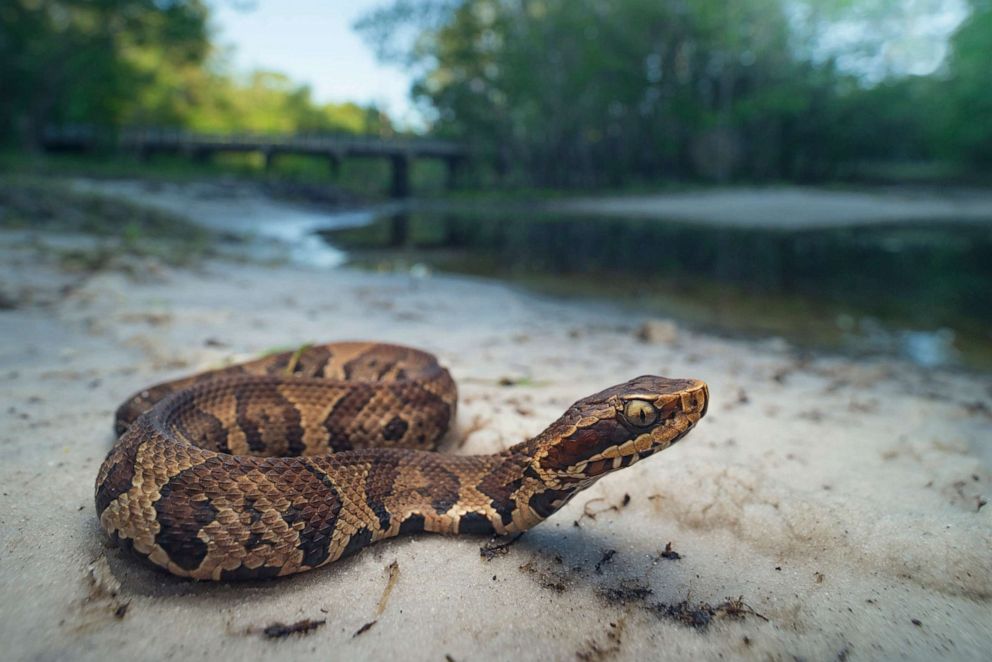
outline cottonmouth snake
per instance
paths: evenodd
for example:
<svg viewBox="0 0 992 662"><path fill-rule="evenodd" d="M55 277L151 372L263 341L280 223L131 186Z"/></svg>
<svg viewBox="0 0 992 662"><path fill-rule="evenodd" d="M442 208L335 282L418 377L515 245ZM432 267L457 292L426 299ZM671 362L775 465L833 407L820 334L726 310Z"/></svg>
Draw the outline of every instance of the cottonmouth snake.
<svg viewBox="0 0 992 662"><path fill-rule="evenodd" d="M283 353L151 387L128 399L116 412L117 441L99 470L94 498L101 525L118 544L179 576L217 580L260 578L287 575L325 565L381 539L414 532L506 534L524 530L546 519L577 493L611 471L623 468L676 442L705 414L709 395L704 382L642 376L580 400L538 436L493 455L458 456L433 451L455 418L457 388L449 374L430 354L403 347L372 343L335 343Z"/></svg>

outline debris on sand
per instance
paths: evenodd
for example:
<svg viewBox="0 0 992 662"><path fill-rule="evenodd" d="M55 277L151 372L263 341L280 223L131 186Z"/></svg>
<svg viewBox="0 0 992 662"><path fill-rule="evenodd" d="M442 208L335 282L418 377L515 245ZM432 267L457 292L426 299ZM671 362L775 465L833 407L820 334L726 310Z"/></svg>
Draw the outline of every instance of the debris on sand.
<svg viewBox="0 0 992 662"><path fill-rule="evenodd" d="M640 603L646 600L654 592L651 588L636 580L625 580L616 585L601 587L598 592L601 597L609 603L624 605Z"/></svg>
<svg viewBox="0 0 992 662"><path fill-rule="evenodd" d="M717 605L713 605L703 602L694 605L689 603L688 599L673 605L658 603L650 605L649 609L659 617L674 621L683 625L700 630L707 629L714 619L725 618L736 620L742 620L748 616L754 616L768 622L766 617L755 611L743 601L742 596L735 599L729 598Z"/></svg>
<svg viewBox="0 0 992 662"><path fill-rule="evenodd" d="M605 642L602 638L588 640L582 649L576 652L576 658L582 662L597 662L611 658L620 652L625 625L625 619L621 618L614 622L609 622L609 628L605 634Z"/></svg>
<svg viewBox="0 0 992 662"><path fill-rule="evenodd" d="M519 540L523 533L523 531L509 538L494 536L485 544L480 547L480 555L487 561L506 554L511 546Z"/></svg>
<svg viewBox="0 0 992 662"><path fill-rule="evenodd" d="M614 549L609 549L611 550L606 550L601 558L596 564L594 569L597 574L603 574L603 566L611 562L614 556L618 551Z"/></svg>
<svg viewBox="0 0 992 662"><path fill-rule="evenodd" d="M367 623L362 626L353 634L353 638L357 637L363 634L372 628L377 622L377 620L374 620Z"/></svg>
<svg viewBox="0 0 992 662"><path fill-rule="evenodd" d="M625 493L619 504L611 504L597 510L590 508L592 504L597 503L606 502L606 498L598 497L590 499L583 505L583 512L578 519L573 521L573 527L580 527L582 520L587 518L591 520L595 521L597 516L609 511L617 512L629 505L631 498L629 494Z"/></svg>
<svg viewBox="0 0 992 662"><path fill-rule="evenodd" d="M386 568L388 575L387 583L382 594L377 607L376 616L381 616L387 605L389 597L399 577L399 566L398 561L394 560Z"/></svg>
<svg viewBox="0 0 992 662"><path fill-rule="evenodd" d="M276 622L266 627L262 630L262 634L267 638L274 639L280 639L295 634L306 635L322 626L326 623L325 619L318 620L304 619L291 624L287 624Z"/></svg>

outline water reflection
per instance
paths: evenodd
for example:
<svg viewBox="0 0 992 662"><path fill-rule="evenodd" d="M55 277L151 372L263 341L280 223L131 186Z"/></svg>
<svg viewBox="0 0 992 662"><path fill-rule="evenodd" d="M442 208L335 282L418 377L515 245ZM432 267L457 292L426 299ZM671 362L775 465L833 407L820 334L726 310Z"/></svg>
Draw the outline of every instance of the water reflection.
<svg viewBox="0 0 992 662"><path fill-rule="evenodd" d="M978 363L992 366L992 310L986 285L992 281L992 227L973 223L909 223L801 230L742 228L640 219L604 219L528 213L488 214L448 212L403 213L378 218L368 226L321 232L333 244L352 252L356 261L367 263L423 262L445 270L511 279L555 294L609 298L680 319L700 327L738 333L781 335L802 345L839 347L865 353L898 353L924 366Z"/></svg>

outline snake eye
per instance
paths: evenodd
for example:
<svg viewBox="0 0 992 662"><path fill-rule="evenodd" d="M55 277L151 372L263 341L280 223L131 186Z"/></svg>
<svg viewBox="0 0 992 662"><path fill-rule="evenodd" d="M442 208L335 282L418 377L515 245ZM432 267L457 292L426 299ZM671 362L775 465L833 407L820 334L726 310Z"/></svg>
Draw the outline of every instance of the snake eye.
<svg viewBox="0 0 992 662"><path fill-rule="evenodd" d="M629 400L624 407L624 417L632 424L639 427L646 427L651 425L658 419L658 410L650 403L643 400Z"/></svg>

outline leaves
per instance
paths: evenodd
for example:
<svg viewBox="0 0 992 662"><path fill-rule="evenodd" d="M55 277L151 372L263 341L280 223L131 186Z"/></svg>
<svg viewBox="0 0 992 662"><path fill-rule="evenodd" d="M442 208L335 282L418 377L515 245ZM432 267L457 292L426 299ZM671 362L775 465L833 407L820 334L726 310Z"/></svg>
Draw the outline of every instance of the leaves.
<svg viewBox="0 0 992 662"><path fill-rule="evenodd" d="M406 63L417 76L412 93L434 111L436 132L457 137L494 157L496 176L511 182L542 186L630 185L674 178L819 180L840 177L864 161L918 161L942 156L955 160L991 159L988 138L992 122L974 122L976 108L984 118L992 116L992 86L985 60L992 45L988 0L974 0L972 17L952 40L951 78L910 76L884 61L888 41L905 43L900 26L932 16L946 20L944 4L922 0L908 6L888 0L743 0L736 2L659 3L655 0L520 0L435 0L424 5L398 0L364 17L357 26L384 58ZM830 44L846 33L841 49ZM935 127L935 116L947 119Z"/></svg>
<svg viewBox="0 0 992 662"><path fill-rule="evenodd" d="M80 124L106 128L137 126L180 127L203 132L221 133L240 132L287 133L338 131L387 134L393 132L389 119L375 108L352 104L319 104L312 99L310 89L277 72L258 71L240 76L231 70L224 53L210 44L207 5L200 0L14 0L0 5L0 75L0 141L36 145L46 125Z"/></svg>

